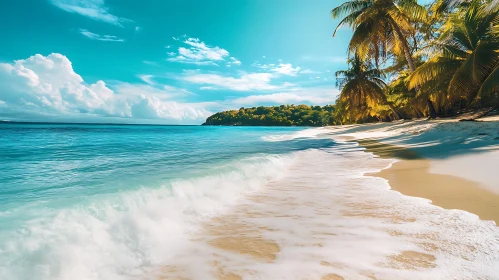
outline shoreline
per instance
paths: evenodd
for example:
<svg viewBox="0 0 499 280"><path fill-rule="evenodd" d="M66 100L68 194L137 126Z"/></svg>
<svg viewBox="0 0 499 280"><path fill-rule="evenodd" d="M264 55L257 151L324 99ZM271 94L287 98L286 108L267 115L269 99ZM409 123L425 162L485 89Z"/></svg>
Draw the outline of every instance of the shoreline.
<svg viewBox="0 0 499 280"><path fill-rule="evenodd" d="M361 146L365 147L367 152L372 152L373 154L382 158L394 158L398 160L389 167L376 173L365 174L371 176L376 176L387 180L392 190L399 192L404 195L414 197L429 199L431 204L450 210L456 209L463 210L476 215L482 220L495 222L496 226L499 226L499 195L482 186L478 183L473 181L451 175L430 173L430 169L431 161L419 155L415 152L409 149L393 145L386 144L371 140L356 140Z"/></svg>
<svg viewBox="0 0 499 280"><path fill-rule="evenodd" d="M498 264L499 214L494 211L499 194L483 187L480 183L452 175L430 173L432 164L446 163L448 157L462 146L465 140L485 130L474 126L465 133L461 131L463 125L446 124L436 129L435 123L423 121L406 123L400 122L389 126L377 125L339 127L319 134L294 134L289 137L279 137L280 142L299 138L333 138L339 144L325 149L308 149L292 153L293 162L283 175L265 184L264 188L244 196L225 212L205 220L189 240L189 244L170 261L159 268L151 279L220 279L229 280L252 279L319 279L323 280L358 279L489 279L496 273ZM441 137L442 132L448 141L432 142L435 136ZM455 140L454 131L464 134L464 139ZM487 146L477 142L473 148ZM443 148L442 153L433 153ZM197 269L191 269L193 262Z"/></svg>

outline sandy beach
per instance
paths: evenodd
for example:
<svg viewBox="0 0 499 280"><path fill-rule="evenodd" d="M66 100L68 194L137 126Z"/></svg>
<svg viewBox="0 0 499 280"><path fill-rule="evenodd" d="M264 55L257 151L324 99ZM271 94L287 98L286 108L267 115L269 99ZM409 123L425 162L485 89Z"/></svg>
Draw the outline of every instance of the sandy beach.
<svg viewBox="0 0 499 280"><path fill-rule="evenodd" d="M484 220L492 220L499 226L499 194L488 189L478 182L452 175L430 173L431 161L420 156L411 150L370 140L360 140L359 143L366 148L366 150L384 158L394 158L399 159L391 167L370 175L380 177L388 180L390 186L393 190L398 191L405 195L430 199L433 205L434 204L447 209L461 209L477 215Z"/></svg>
<svg viewBox="0 0 499 280"><path fill-rule="evenodd" d="M434 174L429 172L430 162L422 159L420 160L404 160L394 163L392 167L373 175L387 179L392 189L400 192L406 195L430 199L432 203L447 209L461 209L477 215L484 220L492 220L499 225L499 195L486 189L476 182L450 175Z"/></svg>
<svg viewBox="0 0 499 280"><path fill-rule="evenodd" d="M467 179L470 175L458 177L456 172L473 173L477 166L471 166L478 163L478 169L499 164L499 154L497 154L497 147L493 144L488 150L488 157L481 156L482 160L476 163L470 160L466 170L458 170L457 166L454 171L447 174L439 174L431 171L433 165L450 165L445 168L452 170L454 163L446 158L451 156L448 150L443 149L427 158L411 149L370 139L358 139L359 143L369 152L383 158L395 158L399 160L390 167L372 175L382 177L388 181L392 189L410 196L427 198L434 204L447 209L461 209L477 215L484 220L492 220L499 226L499 194L495 188L499 188L499 177L490 171L487 176L496 176L496 180L480 177L475 180ZM498 130L486 130L482 128L483 124L465 124L455 122L455 126L463 128L464 134L469 127L476 135L485 136L491 135L493 140L498 140L497 135L492 134ZM436 155L444 159L437 161L431 159ZM494 123L486 123L485 126L499 127ZM473 150L467 151L472 154Z"/></svg>
<svg viewBox="0 0 499 280"><path fill-rule="evenodd" d="M156 279L494 279L499 261L499 210L499 194L493 185L495 174L484 175L482 180L473 180L466 174L441 174L433 172L439 164L452 165L455 157L470 156L482 156L487 160L484 165L497 164L494 152L499 144L499 126L498 122L476 123L460 123L453 121L421 121L384 124L333 127L317 131L309 136L334 138L340 145L331 149L298 152L289 174L271 182L263 189L244 198L224 214L206 221L202 229L195 234L188 249L162 268L156 275ZM482 168L475 165L468 172Z"/></svg>

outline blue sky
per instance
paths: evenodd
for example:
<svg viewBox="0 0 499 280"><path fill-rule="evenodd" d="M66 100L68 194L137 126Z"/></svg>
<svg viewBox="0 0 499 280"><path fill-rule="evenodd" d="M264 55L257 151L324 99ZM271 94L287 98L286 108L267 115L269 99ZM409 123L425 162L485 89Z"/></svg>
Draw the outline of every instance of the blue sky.
<svg viewBox="0 0 499 280"><path fill-rule="evenodd" d="M347 46L351 34L348 29L342 29L336 37L331 37L336 24L331 20L329 11L340 2L320 0L309 1L297 0L221 0L203 1L185 0L179 1L145 0L6 0L0 4L0 34L2 41L0 56L0 119L27 121L54 121L195 124L201 123L212 113L222 110L262 105L303 104L325 105L333 103L338 93L335 87L334 71L346 68Z"/></svg>

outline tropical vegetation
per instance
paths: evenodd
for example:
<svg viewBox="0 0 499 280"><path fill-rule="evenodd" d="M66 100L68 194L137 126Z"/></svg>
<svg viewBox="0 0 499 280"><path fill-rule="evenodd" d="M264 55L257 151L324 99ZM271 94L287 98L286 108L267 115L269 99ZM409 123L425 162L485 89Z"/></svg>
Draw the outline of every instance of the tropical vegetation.
<svg viewBox="0 0 499 280"><path fill-rule="evenodd" d="M386 120L405 118L448 116L464 110L499 107L499 0L438 0L425 6L420 5L416 0L353 0L343 3L331 11L332 18L340 20L337 29L343 26L352 27L353 33L348 49L350 68L344 71L337 71L338 83L341 93L336 104L337 122L344 123L369 121L373 119Z"/></svg>
<svg viewBox="0 0 499 280"><path fill-rule="evenodd" d="M423 6L416 0L349 0L331 10L332 18L339 21L333 37L341 27L346 26L354 30L348 46L348 69L336 72L337 86L341 92L335 104L324 107L301 105L295 106L262 107L222 112L208 118L206 124L243 125L306 125L317 126L331 124L341 124L427 117L431 118L449 116L465 111L499 108L499 0L437 0Z"/></svg>
<svg viewBox="0 0 499 280"><path fill-rule="evenodd" d="M331 105L322 107L320 106L296 105L280 105L282 106L264 107L264 106L249 108L241 108L238 110L232 110L217 113L209 117L204 125L231 125L235 126L239 125L246 126L322 126L334 124L334 106Z"/></svg>

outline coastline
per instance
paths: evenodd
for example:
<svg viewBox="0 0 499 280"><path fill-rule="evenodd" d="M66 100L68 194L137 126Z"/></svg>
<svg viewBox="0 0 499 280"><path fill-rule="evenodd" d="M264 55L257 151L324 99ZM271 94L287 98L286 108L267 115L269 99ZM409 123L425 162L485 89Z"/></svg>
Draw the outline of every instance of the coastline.
<svg viewBox="0 0 499 280"><path fill-rule="evenodd" d="M437 154L431 153L441 145L450 149L443 154L438 154L439 161L459 150L462 138L453 146L445 141L431 146L431 138L442 133L449 125L439 125L443 122L401 122L392 124L333 127L318 133L310 133L278 138L271 141L290 141L293 137L330 138L337 140L338 145L329 149L314 149L297 152L297 157L286 176L269 182L263 189L246 196L225 213L207 220L191 240L192 244L173 261L163 267L157 279L197 279L201 278L234 280L243 279L468 279L472 278L489 279L497 270L499 244L498 217L494 207L499 195L484 187L478 182L447 174L435 174L430 171L430 166ZM475 147L484 147L485 142L475 143ZM196 272L189 267L196 262ZM462 127L452 128L462 133Z"/></svg>
<svg viewBox="0 0 499 280"><path fill-rule="evenodd" d="M436 174L430 172L431 161L430 160L420 156L412 150L370 140L359 140L359 144L366 148L366 151L371 152L376 155L383 158L393 158L398 159L390 167L369 175L380 177L387 180L392 190L397 191L405 195L429 199L432 204L449 210L456 209L463 210L477 215L480 219L494 221L497 226L499 226L499 194L493 192L484 187L479 183L462 178L446 174Z"/></svg>

